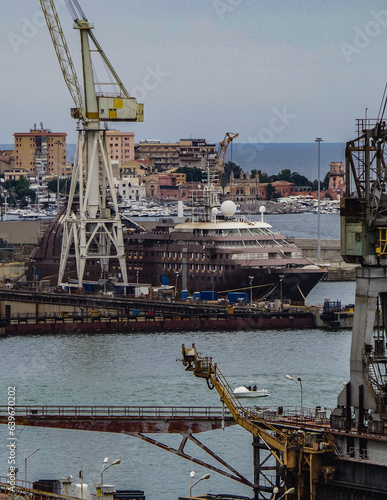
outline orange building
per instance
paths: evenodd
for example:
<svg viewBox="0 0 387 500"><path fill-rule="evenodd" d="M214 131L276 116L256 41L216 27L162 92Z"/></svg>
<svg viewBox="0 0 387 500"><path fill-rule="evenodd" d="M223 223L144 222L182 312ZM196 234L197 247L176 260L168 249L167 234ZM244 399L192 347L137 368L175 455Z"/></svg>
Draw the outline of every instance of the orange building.
<svg viewBox="0 0 387 500"><path fill-rule="evenodd" d="M109 151L110 160L114 160L120 163L129 161L134 160L134 133L130 132L121 132L118 130L106 130L106 138L108 153Z"/></svg>
<svg viewBox="0 0 387 500"><path fill-rule="evenodd" d="M66 175L66 133L54 133L49 130L42 127L37 130L36 126L27 133L14 133L14 168L18 170L25 170L29 175L42 174L47 174L58 175L58 171L60 176Z"/></svg>

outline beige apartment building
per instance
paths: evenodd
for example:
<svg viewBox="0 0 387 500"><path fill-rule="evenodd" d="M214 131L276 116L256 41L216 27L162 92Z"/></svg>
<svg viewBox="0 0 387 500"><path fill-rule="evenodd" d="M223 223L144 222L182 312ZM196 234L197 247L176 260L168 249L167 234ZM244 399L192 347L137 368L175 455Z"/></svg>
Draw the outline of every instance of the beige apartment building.
<svg viewBox="0 0 387 500"><path fill-rule="evenodd" d="M46 174L57 175L64 176L68 171L66 164L66 133L52 132L42 127L39 129L35 128L26 133L14 133L14 169L26 171L30 175L41 175Z"/></svg>
<svg viewBox="0 0 387 500"><path fill-rule="evenodd" d="M134 133L130 132L121 132L118 130L106 130L106 136L107 148L110 156L110 160L119 163L128 162L126 161L134 160L135 156L134 151Z"/></svg>
<svg viewBox="0 0 387 500"><path fill-rule="evenodd" d="M205 169L208 161L214 162L217 155L216 145L209 143L203 139L182 139L176 143L162 143L158 140L149 140L135 144L135 158L141 160L149 160L153 162L155 171L159 172L163 172L181 167L195 167Z"/></svg>

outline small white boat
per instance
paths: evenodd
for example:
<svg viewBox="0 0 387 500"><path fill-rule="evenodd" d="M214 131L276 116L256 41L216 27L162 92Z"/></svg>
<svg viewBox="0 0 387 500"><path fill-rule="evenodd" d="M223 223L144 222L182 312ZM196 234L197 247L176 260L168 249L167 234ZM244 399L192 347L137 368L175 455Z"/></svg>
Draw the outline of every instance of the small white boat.
<svg viewBox="0 0 387 500"><path fill-rule="evenodd" d="M247 398L264 397L269 396L268 390L264 389L258 389L256 385L252 386L240 386L235 388L233 392L236 397L241 398Z"/></svg>

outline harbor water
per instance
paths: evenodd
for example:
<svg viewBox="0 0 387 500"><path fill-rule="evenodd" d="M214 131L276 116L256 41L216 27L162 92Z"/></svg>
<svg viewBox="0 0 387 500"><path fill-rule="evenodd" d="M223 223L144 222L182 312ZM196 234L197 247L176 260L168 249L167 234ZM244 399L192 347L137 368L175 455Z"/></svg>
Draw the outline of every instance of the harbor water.
<svg viewBox="0 0 387 500"><path fill-rule="evenodd" d="M8 337L0 339L3 361L0 366L3 406L7 401L7 387L16 386L17 405L28 405L220 406L218 394L208 389L204 380L195 378L192 373L184 371L181 361L181 345L194 342L202 355L212 356L232 387L251 382L269 391L270 396L260 399L257 404L268 406L300 406L300 387L285 378L286 374L301 377L303 386L303 406L335 407L336 398L349 374L350 331L301 330L289 331L182 332L75 335ZM198 479L208 470L130 436L80 431L19 427L16 434L18 450L26 456L40 448L27 462L27 480L52 479L72 475L76 478L82 466L85 480L91 486L99 480L103 460L107 455L111 460L122 458L122 464L109 468L103 480L119 489L142 489L149 500L168 500L189 494L190 471L195 469ZM252 436L237 426L224 430L212 431L196 437L252 481ZM211 478L195 486L194 493L226 493L250 496L252 490L211 471ZM324 298L354 300L354 282L318 284L314 292L314 301L322 302ZM2 475L6 475L8 454L8 433L5 426L0 426L2 444L0 458ZM182 439L178 434L150 436L177 449ZM213 460L189 441L184 449L186 453L214 464ZM24 457L18 453L19 478L24 480Z"/></svg>
<svg viewBox="0 0 387 500"><path fill-rule="evenodd" d="M349 375L349 354L351 335L349 330L332 331L320 330L290 330L286 331L210 331L137 333L36 335L0 338L1 359L0 372L2 383L0 405L7 405L7 387L16 387L16 404L23 405L169 406L220 406L219 396L208 388L204 380L195 378L191 372L186 372L181 362L181 346L195 343L201 355L212 356L232 387L249 383L268 390L271 395L254 403L263 406L300 406L300 387L285 378L286 373L303 380L303 407L335 407L337 397ZM107 456L111 461L121 457L121 464L110 468L104 475L104 482L115 485L116 489L143 489L148 500L170 500L189 495L190 471L195 470L197 479L209 471L211 478L196 485L192 493L225 493L252 496L251 489L131 436L81 431L17 427L17 450L18 478L24 480L25 458L39 448L27 461L27 480L34 481L73 475L75 482L82 466L85 480L95 492L93 484L99 481L103 459ZM202 442L251 481L253 481L251 435L238 426L195 436ZM307 296L311 304L323 303L324 299L341 300L343 305L354 303L355 282L328 283L323 281ZM306 230L311 238L316 227L316 216L312 214L272 216L270 223L287 236L298 236ZM8 429L0 425L0 474L5 476L8 468ZM323 237L338 237L338 215L326 215L321 226ZM188 454L217 466L215 461L189 441L183 450ZM178 450L182 436L172 434L149 436Z"/></svg>

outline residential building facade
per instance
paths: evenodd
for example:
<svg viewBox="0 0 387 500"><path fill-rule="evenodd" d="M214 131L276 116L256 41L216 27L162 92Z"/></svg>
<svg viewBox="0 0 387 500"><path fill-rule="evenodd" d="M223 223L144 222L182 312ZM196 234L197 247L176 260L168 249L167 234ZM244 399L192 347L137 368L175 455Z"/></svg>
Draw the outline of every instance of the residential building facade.
<svg viewBox="0 0 387 500"><path fill-rule="evenodd" d="M203 139L181 139L176 143L162 143L158 140L151 140L140 142L135 145L135 155L136 159L153 161L155 172L163 172L176 169L182 167L196 167L204 170L207 166L207 162L215 162L217 154L216 145L209 143Z"/></svg>
<svg viewBox="0 0 387 500"><path fill-rule="evenodd" d="M106 140L108 152L110 160L114 160L119 163L130 161L135 159L134 151L134 132L122 132L118 130L107 130L103 132L106 134Z"/></svg>
<svg viewBox="0 0 387 500"><path fill-rule="evenodd" d="M26 133L14 133L14 169L28 172L28 175L38 175L49 174L63 176L67 174L66 155L66 133L52 132L41 125L40 129L35 128Z"/></svg>

